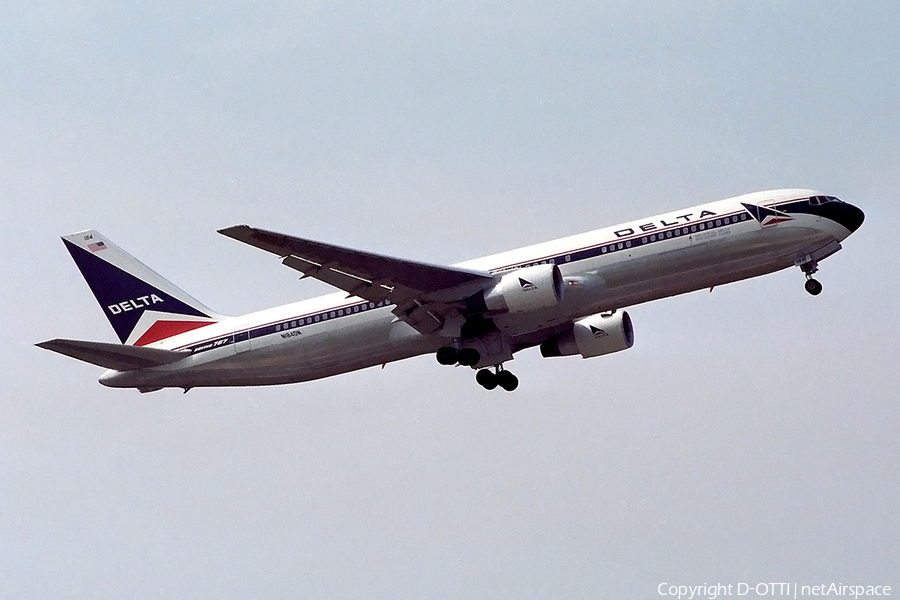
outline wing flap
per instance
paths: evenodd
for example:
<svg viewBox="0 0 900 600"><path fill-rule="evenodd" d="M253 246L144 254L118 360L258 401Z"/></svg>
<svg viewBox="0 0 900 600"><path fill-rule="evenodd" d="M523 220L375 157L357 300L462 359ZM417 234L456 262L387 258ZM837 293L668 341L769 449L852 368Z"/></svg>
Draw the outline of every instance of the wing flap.
<svg viewBox="0 0 900 600"><path fill-rule="evenodd" d="M54 339L36 344L36 346L56 352L98 366L119 371L128 371L170 364L189 356L190 352L135 346L127 346L111 343L62 339Z"/></svg>
<svg viewBox="0 0 900 600"><path fill-rule="evenodd" d="M379 302L387 297L394 289L390 287L378 285L371 281L337 269L332 267L322 265L296 256L291 255L283 258L282 263L287 266L303 273L305 277L312 277L346 291L350 294L374 302Z"/></svg>

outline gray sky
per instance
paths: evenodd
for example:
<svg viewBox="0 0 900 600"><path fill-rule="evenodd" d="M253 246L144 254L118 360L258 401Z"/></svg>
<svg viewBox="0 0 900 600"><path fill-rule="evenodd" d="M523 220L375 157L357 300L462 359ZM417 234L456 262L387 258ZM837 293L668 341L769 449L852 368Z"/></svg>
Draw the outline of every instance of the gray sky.
<svg viewBox="0 0 900 600"><path fill-rule="evenodd" d="M4 211L2 359L6 383L0 397L0 598L653 598L658 585L777 581L900 586L900 461L896 235L900 173L900 5L895 2L409 3L252 3L37 2L0 5L0 198ZM57 236L95 227L212 307L233 315L315 295L326 287L304 281L269 256L215 234L217 227L246 223L413 259L449 263L754 190L797 186L815 187L862 206L868 221L820 271L824 294L808 297L797 269L631 309L638 341L630 351L598 359L543 359L531 350L509 364L522 383L512 396L480 389L469 371L439 367L430 356L313 383L265 389L165 391L147 395L101 388L98 369L31 346L53 336L113 341L115 337Z"/></svg>

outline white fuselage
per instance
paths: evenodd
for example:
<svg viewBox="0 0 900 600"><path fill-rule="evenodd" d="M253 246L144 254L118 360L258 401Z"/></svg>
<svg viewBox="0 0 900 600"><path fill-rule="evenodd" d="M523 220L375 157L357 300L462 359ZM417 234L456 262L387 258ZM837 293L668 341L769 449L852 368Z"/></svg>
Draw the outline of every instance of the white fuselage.
<svg viewBox="0 0 900 600"><path fill-rule="evenodd" d="M508 339L513 351L534 346L560 328L581 317L757 276L793 266L803 255L840 242L851 232L836 221L813 214L793 214L790 220L769 225L753 218L742 202L766 207L816 194L809 190L779 190L745 195L464 262L455 266L496 274L544 262L556 262L566 282L564 299L553 308L518 314L500 314L492 317L497 327ZM106 386L146 388L281 384L311 380L433 352L450 342L451 333L422 334L392 314L392 304L375 304L340 292L224 320L153 344L157 348L193 351L189 357L173 364L127 372L107 371L99 380Z"/></svg>

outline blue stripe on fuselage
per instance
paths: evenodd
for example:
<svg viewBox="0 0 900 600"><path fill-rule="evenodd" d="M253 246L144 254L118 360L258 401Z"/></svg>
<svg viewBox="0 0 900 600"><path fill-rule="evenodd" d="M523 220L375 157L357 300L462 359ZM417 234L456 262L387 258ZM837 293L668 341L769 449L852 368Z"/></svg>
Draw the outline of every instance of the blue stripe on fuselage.
<svg viewBox="0 0 900 600"><path fill-rule="evenodd" d="M625 236L593 246L574 250L491 270L493 275L533 265L553 263L559 265L575 263L607 254L612 254L709 230L727 227L750 218L748 212L741 211L720 215L715 215L696 221ZM196 354L245 340L247 335L252 340L275 334L284 335L308 326L391 305L387 300L376 303L363 301L348 305L302 315L182 347Z"/></svg>

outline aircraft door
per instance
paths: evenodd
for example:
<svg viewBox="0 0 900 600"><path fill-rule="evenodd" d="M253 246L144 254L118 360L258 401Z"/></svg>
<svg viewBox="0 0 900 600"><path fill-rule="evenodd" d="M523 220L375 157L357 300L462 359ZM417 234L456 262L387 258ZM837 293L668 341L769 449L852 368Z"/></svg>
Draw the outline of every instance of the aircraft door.
<svg viewBox="0 0 900 600"><path fill-rule="evenodd" d="M250 338L249 331L243 331L235 334L235 340L234 345L236 354L250 350L251 348Z"/></svg>

